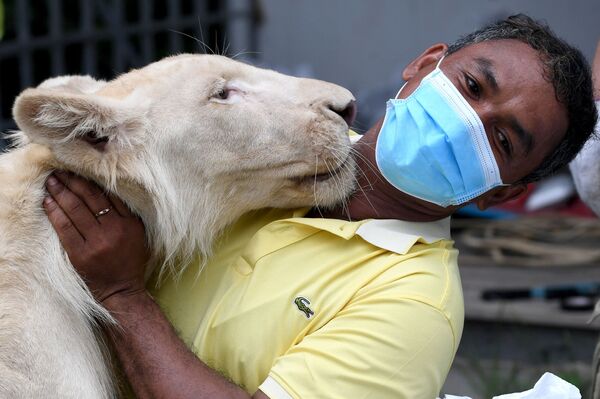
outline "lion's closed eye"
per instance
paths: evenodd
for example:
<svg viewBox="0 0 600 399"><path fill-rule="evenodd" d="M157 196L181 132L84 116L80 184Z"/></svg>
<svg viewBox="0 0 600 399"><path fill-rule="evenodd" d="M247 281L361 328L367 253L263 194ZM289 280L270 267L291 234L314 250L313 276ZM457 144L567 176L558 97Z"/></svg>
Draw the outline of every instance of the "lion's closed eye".
<svg viewBox="0 0 600 399"><path fill-rule="evenodd" d="M216 86L212 91L209 100L219 103L231 103L238 95L243 92L237 88L229 83L224 82Z"/></svg>
<svg viewBox="0 0 600 399"><path fill-rule="evenodd" d="M209 91L209 100L226 100L230 97L231 91L226 80L222 78L218 78L212 85Z"/></svg>

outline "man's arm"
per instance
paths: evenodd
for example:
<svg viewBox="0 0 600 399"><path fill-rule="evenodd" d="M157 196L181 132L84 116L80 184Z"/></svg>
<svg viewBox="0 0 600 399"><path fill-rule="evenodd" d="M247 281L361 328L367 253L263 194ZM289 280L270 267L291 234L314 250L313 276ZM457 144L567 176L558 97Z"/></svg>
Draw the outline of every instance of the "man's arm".
<svg viewBox="0 0 600 399"><path fill-rule="evenodd" d="M146 292L130 294L118 294L111 297L103 303L119 323L119 328L110 328L109 335L118 355L125 373L138 398L250 398L247 393L218 374L203 363L190 351L178 337L156 304ZM258 392L252 398L267 398L264 394Z"/></svg>
<svg viewBox="0 0 600 399"><path fill-rule="evenodd" d="M44 208L74 266L86 282L97 300L102 303L118 322L118 327L107 327L107 334L115 349L129 382L138 398L250 398L247 393L215 372L197 358L179 338L166 318L144 288L144 269L149 256L146 246L143 225L119 199L105 197L99 188L83 179L69 174L59 173L48 179L47 188L50 195L44 201ZM252 398L268 399L264 393L257 391ZM98 217L94 216L98 211L109 208L109 213Z"/></svg>

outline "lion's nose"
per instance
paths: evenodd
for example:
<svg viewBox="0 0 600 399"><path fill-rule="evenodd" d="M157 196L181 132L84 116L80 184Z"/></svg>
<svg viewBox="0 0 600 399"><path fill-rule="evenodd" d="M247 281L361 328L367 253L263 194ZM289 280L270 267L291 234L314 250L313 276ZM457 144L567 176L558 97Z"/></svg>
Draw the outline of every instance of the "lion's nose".
<svg viewBox="0 0 600 399"><path fill-rule="evenodd" d="M328 108L337 114L342 117L350 128L354 122L357 113L357 109L356 102L352 100L344 107L340 108L330 104Z"/></svg>

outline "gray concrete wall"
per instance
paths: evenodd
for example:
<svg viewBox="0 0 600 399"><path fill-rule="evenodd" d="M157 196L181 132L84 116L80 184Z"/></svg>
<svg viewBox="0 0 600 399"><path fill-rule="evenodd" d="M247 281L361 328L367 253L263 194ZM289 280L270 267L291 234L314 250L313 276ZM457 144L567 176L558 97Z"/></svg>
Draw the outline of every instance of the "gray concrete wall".
<svg viewBox="0 0 600 399"><path fill-rule="evenodd" d="M260 32L260 57L262 62L288 72L313 76L343 85L356 92L397 81L403 67L415 56L434 42L448 42L494 19L522 11L535 18L545 20L562 37L579 47L590 60L600 35L600 0L385 0L260 0L264 11L265 22Z"/></svg>

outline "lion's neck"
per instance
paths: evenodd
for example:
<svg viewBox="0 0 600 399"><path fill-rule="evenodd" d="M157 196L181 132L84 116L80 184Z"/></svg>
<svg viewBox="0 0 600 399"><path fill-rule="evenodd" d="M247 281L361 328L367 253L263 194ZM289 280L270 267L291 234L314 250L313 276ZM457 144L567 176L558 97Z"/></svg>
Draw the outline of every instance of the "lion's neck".
<svg viewBox="0 0 600 399"><path fill-rule="evenodd" d="M155 267L160 267L162 272L178 276L189 262L198 253L205 259L210 256L213 242L226 227L250 209L239 201L240 195L235 195L234 190L226 183L204 175L196 175L193 184L179 180L176 176L172 176L157 164L154 169L151 161L145 160L146 168L146 181L137 180L117 181L117 193L142 219L145 225L148 239L155 253Z"/></svg>

